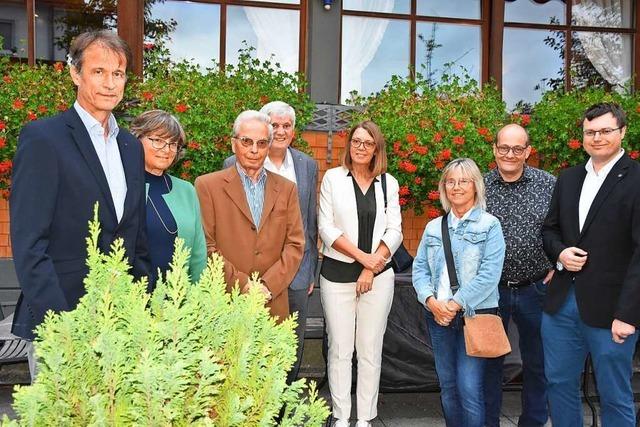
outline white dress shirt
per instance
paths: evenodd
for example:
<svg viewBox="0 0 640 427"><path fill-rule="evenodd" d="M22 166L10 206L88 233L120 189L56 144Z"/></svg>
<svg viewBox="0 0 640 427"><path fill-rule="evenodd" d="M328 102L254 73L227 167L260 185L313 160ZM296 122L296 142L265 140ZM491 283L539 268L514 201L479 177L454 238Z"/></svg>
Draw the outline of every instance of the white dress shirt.
<svg viewBox="0 0 640 427"><path fill-rule="evenodd" d="M592 203L601 187L604 181L614 165L624 154L624 150L622 148L619 153L611 160L601 168L599 172L595 172L591 157L588 161L585 166L587 173L584 180L579 201L579 229L581 232Z"/></svg>
<svg viewBox="0 0 640 427"><path fill-rule="evenodd" d="M277 174L297 184L296 176L291 151L287 148L284 160L282 164L279 168L274 164L268 156L266 158L264 163L264 167L269 171Z"/></svg>
<svg viewBox="0 0 640 427"><path fill-rule="evenodd" d="M115 117L111 114L108 121L108 135L105 140L105 131L101 124L75 101L74 107L87 130L106 177L115 209L118 222L122 219L127 189L126 179L118 145L116 137L117 137L119 130Z"/></svg>
<svg viewBox="0 0 640 427"><path fill-rule="evenodd" d="M445 263L442 270L438 287L437 292L437 301L447 301L453 298L453 295L451 290L450 281L447 264ZM449 217L451 218L450 224L454 231L455 231L460 221L461 221L467 218L473 209L470 209L464 214L462 218L458 218L451 209ZM444 244L443 249L444 251Z"/></svg>

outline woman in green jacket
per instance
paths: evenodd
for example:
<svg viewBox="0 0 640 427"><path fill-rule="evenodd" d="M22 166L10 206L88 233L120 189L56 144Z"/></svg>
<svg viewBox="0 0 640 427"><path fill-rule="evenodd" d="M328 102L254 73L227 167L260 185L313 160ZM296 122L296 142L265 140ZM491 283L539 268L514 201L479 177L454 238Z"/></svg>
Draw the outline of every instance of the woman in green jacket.
<svg viewBox="0 0 640 427"><path fill-rule="evenodd" d="M189 273L192 280L197 281L206 265L206 243L201 222L201 214L198 200L193 184L165 173L176 161L185 144L185 133L179 122L173 115L161 110L150 110L141 114L132 121L131 131L141 142L144 148L145 160L147 238L153 271L164 273L168 270L173 254L176 236L184 239L186 249L190 249Z"/></svg>

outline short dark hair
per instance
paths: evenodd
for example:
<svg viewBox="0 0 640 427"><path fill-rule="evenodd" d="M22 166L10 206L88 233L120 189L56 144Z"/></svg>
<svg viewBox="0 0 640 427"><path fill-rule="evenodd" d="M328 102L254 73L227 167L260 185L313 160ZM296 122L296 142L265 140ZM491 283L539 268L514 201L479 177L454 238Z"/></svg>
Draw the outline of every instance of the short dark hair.
<svg viewBox="0 0 640 427"><path fill-rule="evenodd" d="M126 60L126 68L129 72L132 60L132 54L130 49L126 42L118 36L114 31L107 30L83 32L74 38L71 44L69 52L70 60L70 65L74 66L79 73L83 64L83 58L85 50L94 43L99 43L109 50L124 56Z"/></svg>
<svg viewBox="0 0 640 427"><path fill-rule="evenodd" d="M592 105L585 112L583 118L583 123L585 119L589 121L606 114L611 113L616 119L618 127L622 128L626 126L626 115L624 111L619 104L610 102L605 102Z"/></svg>

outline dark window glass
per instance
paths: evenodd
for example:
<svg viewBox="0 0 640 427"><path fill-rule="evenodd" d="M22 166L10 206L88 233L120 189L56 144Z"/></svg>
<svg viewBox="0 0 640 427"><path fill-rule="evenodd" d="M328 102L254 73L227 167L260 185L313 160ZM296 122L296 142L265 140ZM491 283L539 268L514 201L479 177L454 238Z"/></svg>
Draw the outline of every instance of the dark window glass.
<svg viewBox="0 0 640 427"><path fill-rule="evenodd" d="M0 34L3 38L3 44L0 50L0 55L7 55L17 57L26 58L28 54L27 51L27 14L25 2L22 0L0 0Z"/></svg>

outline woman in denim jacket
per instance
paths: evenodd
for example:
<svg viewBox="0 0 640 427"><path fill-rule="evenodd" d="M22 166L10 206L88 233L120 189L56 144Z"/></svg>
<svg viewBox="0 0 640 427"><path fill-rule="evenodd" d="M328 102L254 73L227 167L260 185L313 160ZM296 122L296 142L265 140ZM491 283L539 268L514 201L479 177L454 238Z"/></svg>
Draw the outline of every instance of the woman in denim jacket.
<svg viewBox="0 0 640 427"><path fill-rule="evenodd" d="M458 291L452 292L442 241L441 225L443 216L428 223L423 235L413 266L413 285L416 290L418 299L427 309L427 320L441 391L441 400L447 427L480 427L484 425L484 411L483 378L486 359L466 355L463 331L463 316L473 316L477 313L497 313L498 301L498 283L501 274L505 251L505 244L499 220L485 211L484 183L481 173L473 160L463 158L453 160L445 167L439 185L441 203L446 212L453 256L459 283Z"/></svg>

